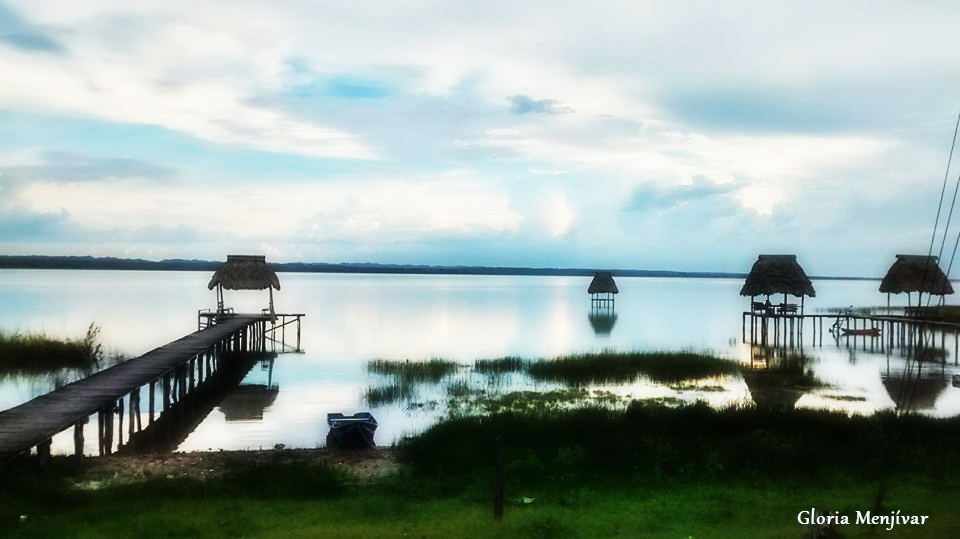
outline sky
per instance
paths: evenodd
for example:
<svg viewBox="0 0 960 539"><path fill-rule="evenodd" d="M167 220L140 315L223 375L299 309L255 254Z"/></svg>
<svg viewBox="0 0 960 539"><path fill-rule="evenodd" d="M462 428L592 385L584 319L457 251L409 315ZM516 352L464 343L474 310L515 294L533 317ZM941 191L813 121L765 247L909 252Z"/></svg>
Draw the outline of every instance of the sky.
<svg viewBox="0 0 960 539"><path fill-rule="evenodd" d="M268 261L347 262L747 272L758 254L795 254L809 275L883 276L898 254L927 254L946 177L948 200L960 167L948 168L960 103L960 3L872 1L470 1L452 0L286 1L0 0L0 254L78 255L223 260L229 254L266 254ZM945 267L956 233L948 230Z"/></svg>

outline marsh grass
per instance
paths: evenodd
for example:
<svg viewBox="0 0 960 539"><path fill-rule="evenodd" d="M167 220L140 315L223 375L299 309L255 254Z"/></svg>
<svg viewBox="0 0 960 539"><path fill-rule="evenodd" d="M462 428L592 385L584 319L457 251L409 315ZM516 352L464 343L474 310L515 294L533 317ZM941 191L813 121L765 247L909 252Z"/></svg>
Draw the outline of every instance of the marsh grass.
<svg viewBox="0 0 960 539"><path fill-rule="evenodd" d="M378 407L401 402L411 399L414 395L410 385L392 384L379 386L369 387L364 394L364 400L371 406Z"/></svg>
<svg viewBox="0 0 960 539"><path fill-rule="evenodd" d="M420 387L427 384L436 384L453 375L460 369L461 365L455 362L436 358L424 361L400 361L379 359L368 361L367 366L368 372L378 374L389 378L389 382L382 385L370 387L364 392L364 399L370 406L377 407L404 402L410 402L416 398Z"/></svg>
<svg viewBox="0 0 960 539"><path fill-rule="evenodd" d="M367 372L394 377L402 384L421 382L428 382L435 383L455 373L460 367L459 363L438 358L432 358L425 361L401 361L378 359L369 361L367 365Z"/></svg>
<svg viewBox="0 0 960 539"><path fill-rule="evenodd" d="M513 373L525 372L530 363L530 360L513 356L494 359L479 359L474 362L474 371L478 373L493 376L508 374Z"/></svg>
<svg viewBox="0 0 960 539"><path fill-rule="evenodd" d="M740 366L733 361L709 355L690 352L602 352L604 353L571 355L531 362L527 365L526 372L535 380L560 382L575 386L610 383L627 383L635 381L643 375L657 382L671 384L683 381L739 372Z"/></svg>
<svg viewBox="0 0 960 539"><path fill-rule="evenodd" d="M65 368L86 369L98 366L103 358L102 346L99 342L99 327L91 323L84 336L74 339L56 339L43 334L0 333L0 369L7 371L16 371L28 373L41 373Z"/></svg>

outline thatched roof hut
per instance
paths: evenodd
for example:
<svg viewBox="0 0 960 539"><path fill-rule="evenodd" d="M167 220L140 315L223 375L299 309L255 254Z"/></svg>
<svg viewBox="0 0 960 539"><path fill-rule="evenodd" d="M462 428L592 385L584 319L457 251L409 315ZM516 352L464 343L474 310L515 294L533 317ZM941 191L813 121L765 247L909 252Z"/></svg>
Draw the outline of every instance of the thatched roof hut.
<svg viewBox="0 0 960 539"><path fill-rule="evenodd" d="M601 308L604 310L612 310L614 305L614 295L620 293L614 279L612 273L608 271L599 271L595 273L587 291L591 296L591 304L592 308Z"/></svg>
<svg viewBox="0 0 960 539"><path fill-rule="evenodd" d="M275 272L267 265L264 255L228 255L226 263L215 272L208 284L208 289L212 289L218 285L229 290L261 290L270 287L280 290L280 282Z"/></svg>
<svg viewBox="0 0 960 539"><path fill-rule="evenodd" d="M884 293L893 294L917 292L938 295L953 294L954 290L948 278L939 266L937 257L922 255L908 255L898 254L895 261L882 280L879 290Z"/></svg>
<svg viewBox="0 0 960 539"><path fill-rule="evenodd" d="M600 271L596 272L588 288L588 293L592 295L605 293L606 294L615 294L620 293L614 279L612 273L607 271Z"/></svg>
<svg viewBox="0 0 960 539"><path fill-rule="evenodd" d="M811 281L797 261L795 255L759 255L746 279L740 292L741 296L751 296L780 294L797 296L802 298L806 296L815 297L816 294Z"/></svg>
<svg viewBox="0 0 960 539"><path fill-rule="evenodd" d="M223 301L223 290L258 290L269 289L269 314L274 317L273 294L273 289L280 290L280 282L275 272L267 265L264 255L228 255L227 260L214 274L208 284L208 289L217 288L218 312L226 312Z"/></svg>

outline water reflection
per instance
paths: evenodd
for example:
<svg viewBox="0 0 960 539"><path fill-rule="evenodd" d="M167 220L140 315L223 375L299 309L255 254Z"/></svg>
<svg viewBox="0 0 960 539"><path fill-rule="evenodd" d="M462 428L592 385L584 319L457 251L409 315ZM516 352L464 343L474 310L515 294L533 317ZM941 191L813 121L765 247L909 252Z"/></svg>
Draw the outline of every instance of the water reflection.
<svg viewBox="0 0 960 539"><path fill-rule="evenodd" d="M811 366L813 359L804 354L803 349L753 345L751 349L751 359L742 374L754 402L758 408L778 410L793 410L802 396L813 388L823 385L815 376Z"/></svg>
<svg viewBox="0 0 960 539"><path fill-rule="evenodd" d="M805 359L798 375L814 377L813 386L764 381L762 370L783 370L787 377L798 376L797 366L771 352L757 355L742 340L741 312L750 307L738 294L743 279L705 279L617 277L617 284L631 292L618 295L616 315L608 318L587 311L583 277L283 274L284 289L276 299L279 311L307 313L302 330L306 354L278 356L273 371L251 371L244 383L260 386L257 406L235 415L231 405L213 408L178 450L267 448L281 442L288 447L313 447L324 442L327 412L373 411L379 422L378 442L385 443L421 430L448 412L449 401L466 402L494 393L548 392L562 387L557 383L532 381L520 372L491 376L472 371L475 359L510 357L538 358L603 351L695 350L738 359L748 371L749 382L740 373L681 384L661 384L644 378L625 384L595 384L587 390L614 393L622 399L661 399L665 402L705 400L717 406L755 402L754 393L764 405L832 409L848 413L871 413L895 406L883 380L899 377L907 360L886 328L881 337L830 339L827 326L804 328ZM206 288L210 272L125 272L0 270L0 328L12 331L43 331L54 336L79 336L92 321L101 326L105 348L132 357L196 330L196 309L213 306L216 298ZM415 394L375 404L367 400L368 388L389 387L392 380L366 370L367 361L379 358L421 360L433 357L449 359L463 366L450 379L417 387ZM818 296L806 304L807 312L883 303L875 281L815 281ZM0 407L8 408L50 390L59 380L31 381L17 377L0 380ZM960 388L948 386L940 390L932 409L920 412L943 416L960 416ZM935 336L946 364L945 375L960 374L955 335ZM143 306L150 305L150 323L145 325Z"/></svg>
<svg viewBox="0 0 960 539"><path fill-rule="evenodd" d="M239 385L228 391L216 408L223 414L226 421L239 421L262 420L264 416L264 411L272 405L276 400L280 390L279 385L273 382L273 369L277 354L271 354L268 358L263 358L258 361L259 370L265 374L265 380L257 380L248 375Z"/></svg>
<svg viewBox="0 0 960 539"><path fill-rule="evenodd" d="M595 334L599 336L608 336L610 335L617 320L617 314L611 309L601 309L603 310L592 309L588 315L588 319Z"/></svg>
<svg viewBox="0 0 960 539"><path fill-rule="evenodd" d="M231 354L224 362L225 367L199 384L178 401L152 421L143 430L131 432L127 443L121 442L118 452L135 453L173 451L184 441L215 407L231 406L241 414L251 413L255 415L259 405L259 416L262 420L264 392L256 385L245 386L240 384L255 365L272 365L276 357L276 352L240 352ZM140 412L140 422L145 423L153 416L153 411ZM273 399L280 389L273 387ZM246 388L254 388L253 392Z"/></svg>

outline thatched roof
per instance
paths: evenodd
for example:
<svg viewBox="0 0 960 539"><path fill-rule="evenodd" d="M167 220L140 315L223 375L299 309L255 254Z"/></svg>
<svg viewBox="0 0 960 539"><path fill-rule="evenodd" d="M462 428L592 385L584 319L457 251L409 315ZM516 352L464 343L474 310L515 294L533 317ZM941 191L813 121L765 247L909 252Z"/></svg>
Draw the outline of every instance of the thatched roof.
<svg viewBox="0 0 960 539"><path fill-rule="evenodd" d="M618 289L611 272L601 271L596 273L588 288L588 294L607 293L615 294L620 293Z"/></svg>
<svg viewBox="0 0 960 539"><path fill-rule="evenodd" d="M880 292L889 293L920 292L939 295L952 294L954 290L949 280L939 266L937 257L921 255L905 255L899 254L880 284Z"/></svg>
<svg viewBox="0 0 960 539"><path fill-rule="evenodd" d="M219 269L215 273L208 284L208 289L212 289L219 284L225 289L232 290L260 290L272 287L280 291L280 283L276 273L266 264L264 255L228 255L226 263Z"/></svg>
<svg viewBox="0 0 960 539"><path fill-rule="evenodd" d="M800 297L804 295L815 297L815 291L810 280L796 259L796 255L759 255L758 259L754 264L740 292L741 296L751 296L781 294L788 294Z"/></svg>

